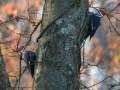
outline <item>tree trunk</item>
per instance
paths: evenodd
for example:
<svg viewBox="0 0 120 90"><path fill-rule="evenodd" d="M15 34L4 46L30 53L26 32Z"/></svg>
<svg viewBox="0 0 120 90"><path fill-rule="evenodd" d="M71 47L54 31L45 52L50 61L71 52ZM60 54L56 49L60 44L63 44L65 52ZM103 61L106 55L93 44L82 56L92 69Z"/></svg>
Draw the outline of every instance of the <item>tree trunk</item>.
<svg viewBox="0 0 120 90"><path fill-rule="evenodd" d="M10 84L7 72L5 67L6 67L4 62L3 57L1 53L1 48L0 50L0 90L11 90L10 85Z"/></svg>
<svg viewBox="0 0 120 90"><path fill-rule="evenodd" d="M79 90L80 85L79 82L79 69L81 65L80 48L81 43L80 41L83 36L83 30L85 26L88 9L88 0L44 0L46 1L44 6L41 29L42 29L41 35L39 38L39 42L37 56L37 60L35 69L34 82L33 86L33 90Z"/></svg>

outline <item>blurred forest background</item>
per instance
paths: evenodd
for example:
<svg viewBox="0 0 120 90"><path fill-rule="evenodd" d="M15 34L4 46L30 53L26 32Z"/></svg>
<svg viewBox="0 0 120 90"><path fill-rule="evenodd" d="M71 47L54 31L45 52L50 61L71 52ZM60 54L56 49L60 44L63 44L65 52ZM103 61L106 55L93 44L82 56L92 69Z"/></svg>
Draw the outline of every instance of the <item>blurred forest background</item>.
<svg viewBox="0 0 120 90"><path fill-rule="evenodd" d="M93 37L91 41L87 40L85 43L84 53L82 57L86 58L85 59L84 64L80 69L82 73L81 76L81 82L88 87L93 90L107 90L111 86L109 85L114 85L111 90L119 89L120 87L120 35L115 32L115 29L119 34L120 26L120 5L118 5L120 2L119 0L89 0L90 4L94 7L98 8L102 8L106 10L108 14L108 18L107 16L103 17L101 21L101 25L98 29L94 37ZM42 13L44 2L44 0L0 0L0 45L2 49L2 53L4 57L4 60L6 64L6 67L12 87L14 87L15 83L19 76L20 64L19 66L20 61L18 55L19 57L19 54L15 52L19 46L24 45L27 41L30 33L33 29L36 24L40 21L42 17ZM32 78L28 71L26 71L24 75L22 77L20 83L20 87L23 87L23 90L31 90L32 84ZM36 39L40 32L40 28L38 28L38 30L33 34L32 41L31 40L29 47L26 49L31 50L36 52L37 46ZM25 65L26 65L23 60L22 63L22 69L24 69ZM91 12L95 12L91 7L90 9Z"/></svg>

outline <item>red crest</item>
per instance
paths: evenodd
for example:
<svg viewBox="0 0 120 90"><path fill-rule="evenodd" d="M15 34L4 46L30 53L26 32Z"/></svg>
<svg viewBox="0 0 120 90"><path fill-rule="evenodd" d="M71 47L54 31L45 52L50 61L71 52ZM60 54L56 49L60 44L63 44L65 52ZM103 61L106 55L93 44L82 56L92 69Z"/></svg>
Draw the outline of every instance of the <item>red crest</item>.
<svg viewBox="0 0 120 90"><path fill-rule="evenodd" d="M106 15L108 14L104 11L106 10L100 10L100 11L104 17L104 15Z"/></svg>
<svg viewBox="0 0 120 90"><path fill-rule="evenodd" d="M22 52L20 51L25 47L23 46L19 47L17 50L18 52Z"/></svg>

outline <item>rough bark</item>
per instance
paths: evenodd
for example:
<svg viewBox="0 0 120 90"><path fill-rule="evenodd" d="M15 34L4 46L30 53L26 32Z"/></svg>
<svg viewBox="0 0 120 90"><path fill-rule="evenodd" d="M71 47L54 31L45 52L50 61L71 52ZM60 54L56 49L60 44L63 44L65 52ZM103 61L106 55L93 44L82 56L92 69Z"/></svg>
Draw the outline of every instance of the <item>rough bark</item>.
<svg viewBox="0 0 120 90"><path fill-rule="evenodd" d="M4 62L3 57L1 53L1 48L0 50L0 90L11 90L10 85L10 84L7 72L5 67L6 67Z"/></svg>
<svg viewBox="0 0 120 90"><path fill-rule="evenodd" d="M34 82L33 86L33 90L79 90L79 85L80 87L79 80L79 68L81 64L80 51L80 45L81 45L80 40L83 36L83 30L85 25L87 13L88 11L88 0L75 0L75 3L74 0L46 0L44 7L43 13L43 17L42 22L41 29L46 31L42 34L42 35L39 40L37 60L35 69ZM73 2L74 4L70 8L66 11L65 12L66 8L70 6ZM62 12L65 11L63 14L64 15L60 15ZM53 20L57 18L55 17L58 17L57 19L58 20Z"/></svg>

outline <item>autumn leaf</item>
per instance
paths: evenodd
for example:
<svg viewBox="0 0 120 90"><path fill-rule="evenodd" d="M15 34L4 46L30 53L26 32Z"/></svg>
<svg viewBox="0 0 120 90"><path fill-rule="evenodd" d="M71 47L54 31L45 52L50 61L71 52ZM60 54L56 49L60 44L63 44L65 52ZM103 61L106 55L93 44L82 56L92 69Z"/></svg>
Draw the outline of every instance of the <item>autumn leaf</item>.
<svg viewBox="0 0 120 90"><path fill-rule="evenodd" d="M112 49L116 49L118 46L118 44L116 43L110 43L108 46L108 48Z"/></svg>
<svg viewBox="0 0 120 90"><path fill-rule="evenodd" d="M36 2L35 5L35 7L39 9L40 7L40 6L39 2Z"/></svg>
<svg viewBox="0 0 120 90"><path fill-rule="evenodd" d="M80 70L81 72L85 72L86 70L86 68L82 65L81 64Z"/></svg>
<svg viewBox="0 0 120 90"><path fill-rule="evenodd" d="M93 42L96 44L98 44L100 41L98 37L93 37Z"/></svg>
<svg viewBox="0 0 120 90"><path fill-rule="evenodd" d="M95 58L94 63L97 64L98 64L100 59L100 55L96 55Z"/></svg>
<svg viewBox="0 0 120 90"><path fill-rule="evenodd" d="M100 55L102 53L103 49L103 47L101 46L97 46L95 49L95 53Z"/></svg>
<svg viewBox="0 0 120 90"><path fill-rule="evenodd" d="M98 84L100 82L98 80L94 80L94 85Z"/></svg>

